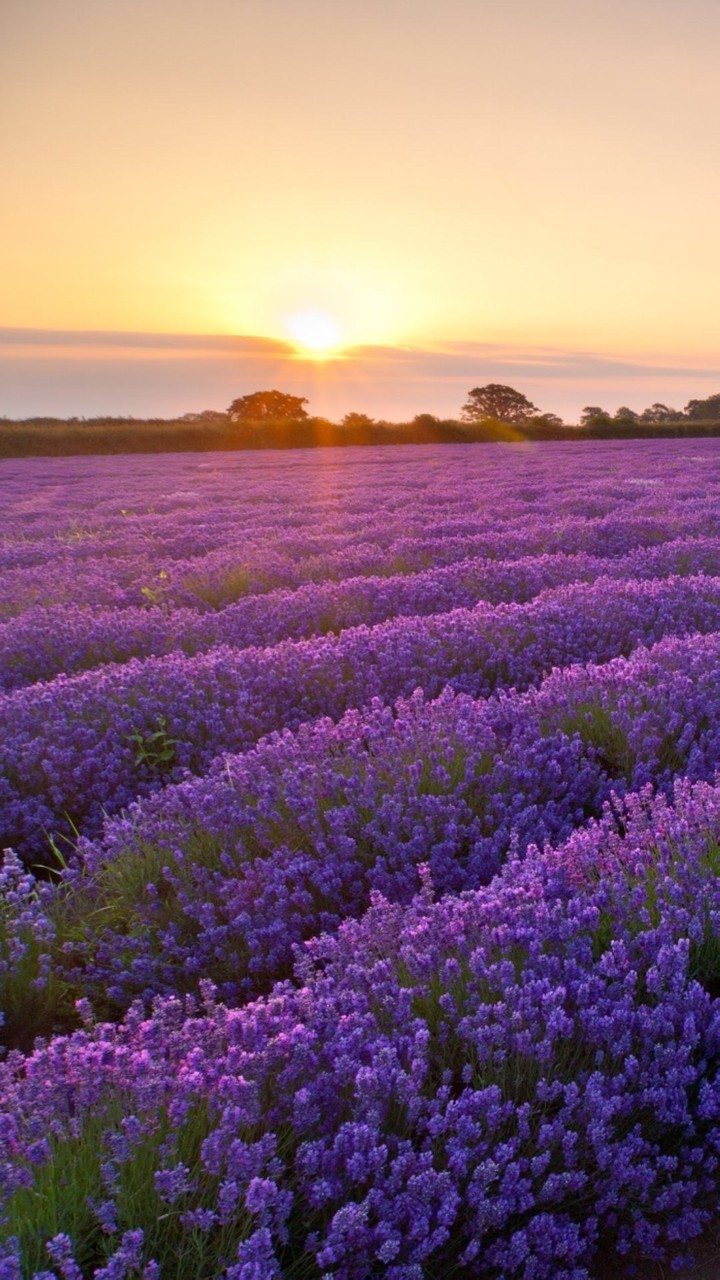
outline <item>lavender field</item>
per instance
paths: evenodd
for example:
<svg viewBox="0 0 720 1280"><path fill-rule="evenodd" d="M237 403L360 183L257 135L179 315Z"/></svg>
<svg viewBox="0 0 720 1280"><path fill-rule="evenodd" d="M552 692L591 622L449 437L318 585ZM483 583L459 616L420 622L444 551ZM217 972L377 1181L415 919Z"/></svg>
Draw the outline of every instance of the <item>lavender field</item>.
<svg viewBox="0 0 720 1280"><path fill-rule="evenodd" d="M683 1261L717 1215L720 1148L720 440L637 441L539 446L455 446L22 460L3 464L0 618L0 1156L0 1280L442 1280L575 1280L629 1274L634 1263Z"/></svg>

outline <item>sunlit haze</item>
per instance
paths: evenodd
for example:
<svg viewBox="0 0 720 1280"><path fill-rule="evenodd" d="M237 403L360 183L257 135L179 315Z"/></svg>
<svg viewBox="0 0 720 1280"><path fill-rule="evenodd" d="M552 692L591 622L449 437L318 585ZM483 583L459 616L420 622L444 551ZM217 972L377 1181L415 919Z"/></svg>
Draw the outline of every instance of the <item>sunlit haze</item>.
<svg viewBox="0 0 720 1280"><path fill-rule="evenodd" d="M469 387L490 380L513 383L543 408L574 421L584 403L641 408L655 399L677 405L720 389L720 238L717 234L720 4L712 0L247 0L3 0L0 10L0 102L3 122L0 250L0 414L172 413L215 407L262 386L276 386L308 397L312 411L336 416L352 409L398 418L419 412L456 413Z"/></svg>
<svg viewBox="0 0 720 1280"><path fill-rule="evenodd" d="M290 316L287 321L287 330L292 340L297 344L299 354L306 352L319 357L325 357L338 350L341 344L341 331L336 321L330 316L320 311L305 311Z"/></svg>

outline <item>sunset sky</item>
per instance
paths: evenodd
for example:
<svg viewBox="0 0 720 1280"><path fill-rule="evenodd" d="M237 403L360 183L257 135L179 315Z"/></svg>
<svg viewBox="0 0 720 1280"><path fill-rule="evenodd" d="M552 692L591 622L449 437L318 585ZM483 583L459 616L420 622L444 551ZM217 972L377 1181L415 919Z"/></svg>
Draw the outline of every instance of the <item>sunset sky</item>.
<svg viewBox="0 0 720 1280"><path fill-rule="evenodd" d="M674 405L720 390L720 75L719 0L0 0L0 415L124 413L159 415L227 405L233 397L270 386L309 396L311 411L336 416L353 409L398 419L422 411L456 415L470 387L489 381L508 382L571 422L586 403L642 408L655 399ZM305 343L328 344L321 360L308 354Z"/></svg>

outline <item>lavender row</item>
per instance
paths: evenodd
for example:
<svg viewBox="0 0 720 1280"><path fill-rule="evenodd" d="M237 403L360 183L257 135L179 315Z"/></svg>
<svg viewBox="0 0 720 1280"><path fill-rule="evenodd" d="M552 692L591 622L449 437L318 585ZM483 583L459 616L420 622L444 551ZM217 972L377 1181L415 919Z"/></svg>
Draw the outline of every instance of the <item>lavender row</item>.
<svg viewBox="0 0 720 1280"><path fill-rule="evenodd" d="M222 644L240 648L273 645L287 638L300 639L361 625L370 625L398 616L424 616L478 603L525 602L549 589L574 582L592 582L601 575L618 580L657 578L673 575L720 574L720 539L683 538L653 547L640 547L626 555L610 558L585 554L532 556L506 560L466 560L450 566L397 576L351 578L256 595L216 612L201 614L192 609L161 609L92 610L69 606L29 609L17 619L0 625L0 686L6 690L105 664L128 662L131 658L182 652L192 655Z"/></svg>
<svg viewBox="0 0 720 1280"><path fill-rule="evenodd" d="M549 677L538 690L481 702L447 692L429 705L420 695L396 706L349 712L336 726L328 720L268 739L246 754L224 759L205 777L167 788L107 825L103 840L79 844L79 860L35 914L36 885L17 866L10 878L20 906L6 923L8 966L17 940L17 959L33 953L24 981L31 984L46 971L78 995L88 995L109 1011L126 1008L134 997L196 990L199 978L210 977L226 1001L249 1000L290 972L294 946L365 911L373 891L406 903L415 890L417 862L426 861L438 892L457 892L489 881L512 851L519 857L531 843L557 842L598 814L607 798L648 785L667 791L678 776L711 780L720 766L720 636L664 640L652 650L599 667L577 668ZM30 989L17 1008L21 1028L29 1029ZM8 1036L18 1030L9 1017Z"/></svg>
<svg viewBox="0 0 720 1280"><path fill-rule="evenodd" d="M676 510L647 515L618 513L596 519L535 515L532 521L504 521L485 516L485 532L415 533L384 528L381 512L372 513L374 536L372 541L347 540L335 548L316 534L295 540L280 520L276 527L274 548L266 535L256 542L234 534L218 549L206 555L177 560L152 550L114 561L90 538L84 554L44 561L38 567L17 569L3 575L0 617L7 621L36 606L78 606L90 609L158 608L192 608L210 612L249 595L264 594L279 587L295 588L309 582L338 582L349 577L406 574L456 563L467 558L497 560L552 554L600 554L603 559L626 555L636 547L651 546L684 537L715 538L720 532L716 502L703 502L699 509L692 503L678 503Z"/></svg>
<svg viewBox="0 0 720 1280"><path fill-rule="evenodd" d="M0 697L0 843L37 858L47 847L47 834L96 833L104 817L189 770L204 773L213 757L246 749L267 733L326 715L335 718L378 697L388 702L421 688L432 698L448 685L478 698L503 687L528 687L554 668L577 662L603 662L667 635L720 630L720 581L701 576L636 583L605 580L557 589L526 605L479 606L426 618L400 618L372 628L358 627L335 636L240 651L222 647L193 658L177 656L136 661L16 691Z"/></svg>
<svg viewBox="0 0 720 1280"><path fill-rule="evenodd" d="M720 1179L720 1003L714 996L720 947L720 789L683 783L676 789L674 809L648 796L630 796L616 823L612 815L560 848L512 862L490 887L435 902L426 868L424 891L407 907L377 897L363 919L309 945L295 976L266 999L236 1011L215 1003L212 984L204 984L202 1005L173 996L157 1001L152 1017L134 1007L123 1024L89 1026L0 1065L6 1225L1 1278L94 1277L98 1280L197 1274L197 1267L228 1280L273 1280L300 1273L312 1280L420 1280L424 1276L467 1272L494 1280L585 1280L600 1245L619 1268L628 1256L662 1259L695 1240L715 1210ZM55 1195L70 1161L84 1198Z"/></svg>
<svg viewBox="0 0 720 1280"><path fill-rule="evenodd" d="M248 592L361 574L414 570L471 556L496 557L582 551L621 554L633 546L688 534L715 536L719 529L714 487L719 454L708 444L699 455L665 444L660 449L646 443L603 447L591 460L587 451L560 447L527 454L500 449L417 449L398 458L388 451L318 457L274 455L271 467L259 460L193 458L182 464L177 457L125 462L121 480L98 461L4 464L5 525L0 545L2 616L11 616L34 604L66 603L118 607L146 604L157 593L172 606L215 607Z"/></svg>
<svg viewBox="0 0 720 1280"><path fill-rule="evenodd" d="M123 460L122 475L99 459L3 462L5 524L0 539L0 569L34 564L37 552L51 556L70 546L76 555L92 554L93 538L104 556L151 546L175 559L221 547L234 527L248 537L261 532L272 540L274 525L288 533L314 530L323 541L348 532L359 542L371 530L373 513L409 532L438 528L464 535L498 522L510 525L547 510L547 494L552 494L555 515L594 518L614 511L691 505L712 497L720 470L717 446L709 441L696 448L645 442L593 446L593 451L553 445L541 450L442 448L417 448L399 455L381 450L316 454L276 453L271 458L205 455Z"/></svg>

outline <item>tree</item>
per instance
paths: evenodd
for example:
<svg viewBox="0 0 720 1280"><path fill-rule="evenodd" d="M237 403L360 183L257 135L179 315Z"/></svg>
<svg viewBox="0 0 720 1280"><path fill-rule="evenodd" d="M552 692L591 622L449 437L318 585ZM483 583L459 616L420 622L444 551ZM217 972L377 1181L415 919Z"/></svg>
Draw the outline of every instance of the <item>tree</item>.
<svg viewBox="0 0 720 1280"><path fill-rule="evenodd" d="M640 416L642 422L653 424L677 421L681 416L678 411L659 402L655 402L648 408L644 410Z"/></svg>
<svg viewBox="0 0 720 1280"><path fill-rule="evenodd" d="M375 420L368 415L360 412L348 412L343 418L341 422L341 427L351 430L362 430L374 425Z"/></svg>
<svg viewBox="0 0 720 1280"><path fill-rule="evenodd" d="M489 418L513 425L522 425L538 413L537 408L521 393L508 386L501 384L489 384L483 387L477 387L470 391L466 402L461 411L461 419L466 422L480 422Z"/></svg>
<svg viewBox="0 0 720 1280"><path fill-rule="evenodd" d="M685 406L684 415L692 421L716 421L720 419L720 393L716 393L703 400L693 399Z"/></svg>
<svg viewBox="0 0 720 1280"><path fill-rule="evenodd" d="M308 403L307 398L295 396L273 390L252 393L234 400L228 410L228 418L234 423L294 422L303 421L309 417L303 405Z"/></svg>
<svg viewBox="0 0 720 1280"><path fill-rule="evenodd" d="M555 429L561 428L565 425L563 419L558 415L551 412L547 412L534 416L531 420L533 426L540 427Z"/></svg>
<svg viewBox="0 0 720 1280"><path fill-rule="evenodd" d="M614 421L618 423L625 423L627 424L639 422L639 414L626 406L620 406L617 410L614 416Z"/></svg>
<svg viewBox="0 0 720 1280"><path fill-rule="evenodd" d="M179 420L185 422L199 422L205 424L215 424L226 423L228 415L223 412L209 409L203 411L191 412L185 413Z"/></svg>
<svg viewBox="0 0 720 1280"><path fill-rule="evenodd" d="M596 422L603 422L610 421L610 415L599 406L586 406L582 411L580 417L580 425L584 427L592 426Z"/></svg>

